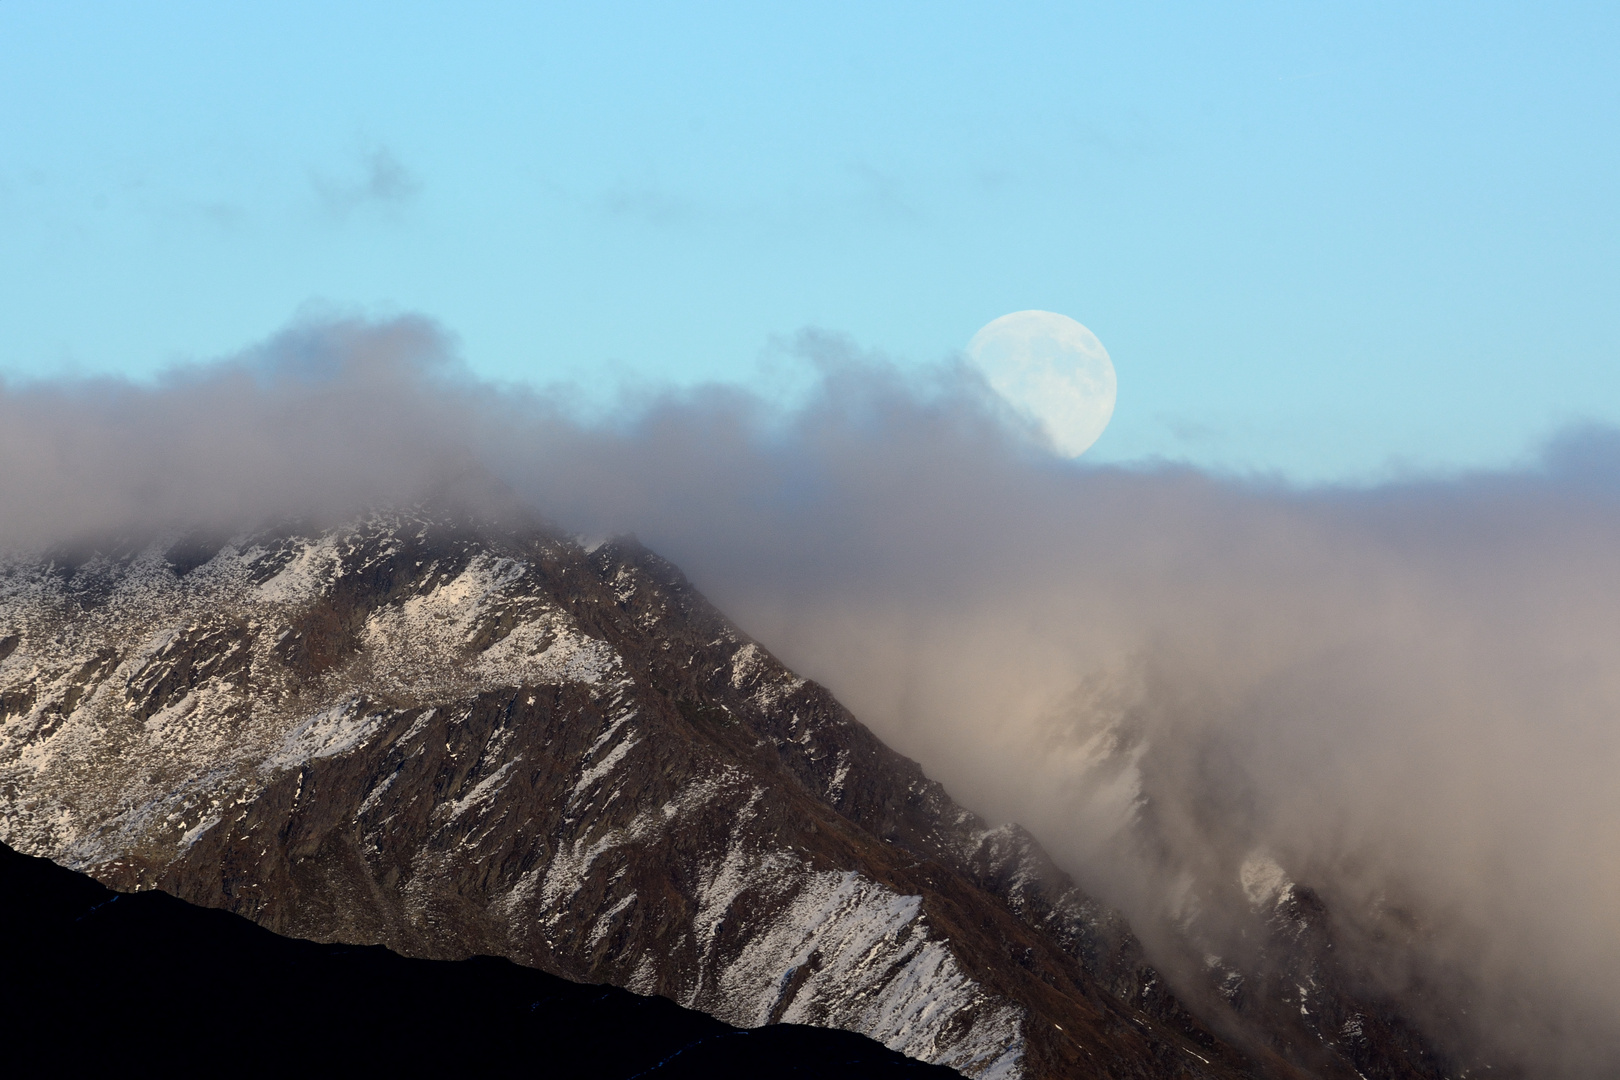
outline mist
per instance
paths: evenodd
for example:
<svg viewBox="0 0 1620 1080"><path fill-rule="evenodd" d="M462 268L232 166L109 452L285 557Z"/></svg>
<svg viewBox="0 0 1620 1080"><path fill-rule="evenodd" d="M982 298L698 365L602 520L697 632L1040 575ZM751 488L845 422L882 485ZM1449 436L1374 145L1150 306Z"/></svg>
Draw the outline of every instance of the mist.
<svg viewBox="0 0 1620 1080"><path fill-rule="evenodd" d="M813 393L789 410L729 387L631 393L608 421L578 421L565 393L496 385L470 376L446 334L425 319L303 323L234 358L176 369L149 385L102 379L17 383L0 390L0 544L23 550L166 530L245 528L282 517L333 518L367 507L409 503L494 476L513 500L580 536L631 533L678 564L719 607L797 670L826 684L865 722L989 820L1023 822L1084 886L1121 908L1173 971L1171 932L1197 906L1216 937L1246 860L1266 856L1365 930L1366 965L1391 987L1419 978L1470 1008L1469 1032L1533 1061L1537 1075L1604 1076L1620 1066L1620 636L1620 434L1601 428L1570 430L1516 469L1343 488L1296 488L1270 478L1217 476L1169 464L1100 469L1059 460L962 364L903 371L833 336L803 335L793 347L817 375ZM1375 923L1390 910L1417 929L1390 947Z"/></svg>

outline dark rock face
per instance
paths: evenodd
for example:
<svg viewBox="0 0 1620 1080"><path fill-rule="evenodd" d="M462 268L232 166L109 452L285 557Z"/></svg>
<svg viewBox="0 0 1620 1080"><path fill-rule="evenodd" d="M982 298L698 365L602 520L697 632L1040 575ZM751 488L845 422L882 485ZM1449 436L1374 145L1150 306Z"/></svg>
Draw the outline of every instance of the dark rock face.
<svg viewBox="0 0 1620 1080"><path fill-rule="evenodd" d="M1273 1044L1299 1047L1294 1055L1324 1072L1345 1062L1365 1076L1389 1075L1391 1062L1399 1063L1400 1075L1439 1080L1448 1074L1448 1064L1390 1001L1374 992L1351 993L1355 972L1346 969L1336 954L1331 915L1316 893L1290 882L1257 897L1264 926L1256 960L1244 966L1253 974L1238 980L1225 976L1233 1008L1256 1029L1266 1031Z"/></svg>
<svg viewBox="0 0 1620 1080"><path fill-rule="evenodd" d="M473 527L413 517L381 517L331 534L236 539L207 558L169 545L75 564L9 563L1 583L0 684L0 840L83 870L118 889L160 889L306 939L382 945L411 956L451 959L489 953L565 976L663 996L745 1028L784 1021L859 1031L893 1049L979 1077L1429 1076L1376 1028L1360 1058L1297 1025L1279 1027L1275 989L1227 995L1193 985L1186 1005L1147 962L1124 920L1081 893L1019 829L988 829L909 762L886 748L818 686L798 678L728 624L671 566L630 541L587 549L539 528ZM1354 1018L1357 998L1345 992L1339 1010Z"/></svg>
<svg viewBox="0 0 1620 1080"><path fill-rule="evenodd" d="M0 982L0 1007L12 1033L11 1055L58 1071L212 1072L228 1061L231 1073L338 1072L468 1075L515 1068L543 1076L596 1078L770 1076L944 1080L960 1074L903 1057L855 1034L788 1024L744 1032L668 1002L608 987L580 985L488 956L453 962L403 958L379 946L324 945L277 936L233 915L192 906L162 893L118 894L79 874L0 846L0 948L7 978Z"/></svg>

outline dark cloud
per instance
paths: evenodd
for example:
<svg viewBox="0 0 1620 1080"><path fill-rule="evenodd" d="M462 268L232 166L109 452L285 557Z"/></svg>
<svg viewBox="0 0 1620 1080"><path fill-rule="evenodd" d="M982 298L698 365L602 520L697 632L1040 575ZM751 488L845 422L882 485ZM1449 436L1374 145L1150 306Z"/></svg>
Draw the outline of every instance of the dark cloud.
<svg viewBox="0 0 1620 1080"><path fill-rule="evenodd" d="M683 566L712 598L799 670L825 681L873 727L988 815L1025 821L1085 884L1124 907L1158 948L1192 896L1232 894L1246 859L1270 857L1357 919L1401 907L1425 926L1412 963L1469 999L1480 1023L1536 1057L1538 1075L1608 1075L1620 1056L1620 660L1620 435L1603 428L1567 432L1525 469L1375 487L1303 489L1218 478L1185 468L1084 468L1052 459L1011 424L973 372L949 366L907 376L833 338L804 336L796 348L820 373L817 393L787 414L731 388L646 396L607 425L577 424L541 394L474 381L430 323L302 325L233 360L174 372L152 387L113 381L30 384L0 393L0 529L13 547L136 528L242 524L259 515L337 515L360 505L413 500L487 471L563 527L592 536L630 530ZM1369 948L1369 962L1395 972L1400 958Z"/></svg>

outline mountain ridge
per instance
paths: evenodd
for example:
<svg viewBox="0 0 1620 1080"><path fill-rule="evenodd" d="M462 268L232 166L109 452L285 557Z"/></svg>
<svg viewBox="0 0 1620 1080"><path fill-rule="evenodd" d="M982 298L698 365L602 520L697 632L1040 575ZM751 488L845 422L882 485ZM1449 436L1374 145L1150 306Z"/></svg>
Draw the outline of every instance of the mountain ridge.
<svg viewBox="0 0 1620 1080"><path fill-rule="evenodd" d="M1281 1050L1213 1013L1219 1033L1189 1010L1148 962L1124 919L1082 893L1020 829L991 829L858 723L824 688L795 676L719 614L673 566L629 538L588 548L533 523L469 525L423 514L373 516L345 529L239 537L214 549L184 539L81 562L12 559L0 587L0 838L126 889L158 888L301 937L384 944L411 955L451 958L484 951L570 977L659 994L745 1027L786 1020L861 1031L894 1049L978 1076L1306 1076ZM1343 1053L1310 1075L1355 1075Z"/></svg>

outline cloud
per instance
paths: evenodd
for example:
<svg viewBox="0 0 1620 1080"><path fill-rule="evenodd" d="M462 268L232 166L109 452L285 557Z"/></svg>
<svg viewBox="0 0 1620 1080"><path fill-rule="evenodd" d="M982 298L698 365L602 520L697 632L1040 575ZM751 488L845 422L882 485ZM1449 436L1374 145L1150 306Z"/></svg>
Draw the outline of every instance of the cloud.
<svg viewBox="0 0 1620 1080"><path fill-rule="evenodd" d="M1185 417L1162 414L1154 418L1176 441L1184 445L1207 445L1222 441L1225 437L1225 433L1217 427L1201 421Z"/></svg>
<svg viewBox="0 0 1620 1080"><path fill-rule="evenodd" d="M441 333L425 321L405 319L379 327L337 322L292 328L265 344L219 364L175 368L150 386L112 378L53 380L9 387L0 395L0 539L11 547L83 541L174 526L224 528L267 517L343 515L359 504L413 499L469 463L465 451L451 437L472 403L450 394L438 409L429 401L439 383L454 378Z"/></svg>
<svg viewBox="0 0 1620 1080"><path fill-rule="evenodd" d="M361 505L412 500L489 472L563 528L595 535L630 530L681 565L720 606L798 669L825 682L870 725L985 814L1024 821L1088 888L1123 907L1161 956L1193 896L1217 937L1245 861L1264 855L1321 891L1361 936L1369 968L1393 983L1420 976L1469 1006L1474 1038L1497 1037L1534 1060L1536 1075L1610 1075L1620 1056L1620 698L1620 432L1571 429L1525 469L1371 487L1303 489L1225 479L1182 468L1085 468L1054 460L1018 430L970 368L949 365L908 376L836 338L805 334L795 347L819 373L819 389L801 409L784 413L735 388L645 394L608 424L578 423L541 393L474 380L430 322L305 324L219 364L177 370L150 387L109 380L37 383L0 392L0 542L20 547L161 527L240 525L266 515L339 515ZM1398 910L1423 929L1397 951L1378 945L1379 919Z"/></svg>
<svg viewBox="0 0 1620 1080"><path fill-rule="evenodd" d="M332 217L343 221L366 206L396 210L415 196L420 186L415 177L388 148L379 146L364 154L359 163L358 174L343 178L335 178L322 174L312 175L311 182L322 209Z"/></svg>
<svg viewBox="0 0 1620 1080"><path fill-rule="evenodd" d="M600 208L610 216L662 227L688 222L698 216L698 208L693 202L651 183L634 184L620 181L607 190L600 198Z"/></svg>

